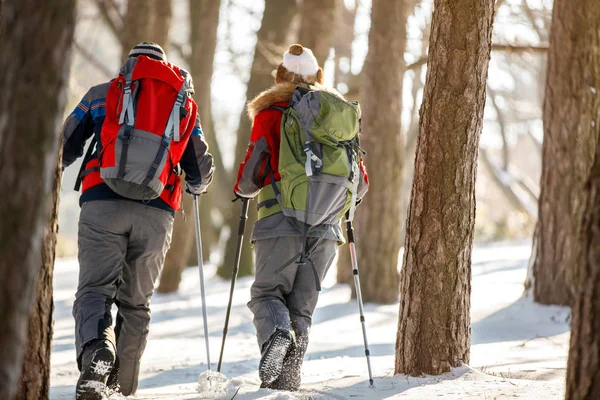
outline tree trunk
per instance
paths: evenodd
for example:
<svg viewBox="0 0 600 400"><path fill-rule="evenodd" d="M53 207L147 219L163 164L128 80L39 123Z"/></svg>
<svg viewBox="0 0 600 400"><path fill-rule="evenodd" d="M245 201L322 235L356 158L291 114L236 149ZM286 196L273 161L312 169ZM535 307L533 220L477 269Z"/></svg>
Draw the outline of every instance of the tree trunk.
<svg viewBox="0 0 600 400"><path fill-rule="evenodd" d="M12 400L18 392L23 363L24 349L27 342L27 323L35 298L35 290L40 267L40 252L49 211L47 199L54 176L57 157L57 132L60 126L66 96L64 90L68 82L71 46L75 23L76 5L74 0L50 0L43 2L35 0L3 0L0 27L0 72L0 171L0 187L10 189L10 195L0 196L0 214L2 218L0 229L0 318L0 399Z"/></svg>
<svg viewBox="0 0 600 400"><path fill-rule="evenodd" d="M401 223L400 196L404 158L404 143L401 124L402 98L402 81L405 64L403 56L406 46L406 21L410 11L407 1L386 0L373 2L371 14L371 29L369 33L369 48L363 72L364 80L362 102L362 128L361 145L368 154L365 159L367 170L372 172L369 178L370 188L363 203L357 211L357 258L361 273L362 295L365 302L392 303L397 302L399 285L398 266L398 256L400 248Z"/></svg>
<svg viewBox="0 0 600 400"><path fill-rule="evenodd" d="M209 147L209 152L217 148L211 112L211 99L210 82L212 81L214 57L216 47L219 18L220 0L189 1L190 27L190 43L192 50L190 71L198 89L194 97L198 105L198 111L202 125ZM191 257L197 263L196 257L191 254L196 252L195 237L195 226L192 196L184 194L183 206L186 218L177 218L174 225L172 243L166 258L158 289L159 293L169 293L177 290L181 280L181 275ZM199 198L203 259L209 259L211 250L218 238L212 223L211 213L213 196L213 189L217 189L217 182L213 182L208 193Z"/></svg>
<svg viewBox="0 0 600 400"><path fill-rule="evenodd" d="M127 0L127 10L124 18L123 31L119 38L122 46L122 62L126 60L131 49L138 44L144 41L152 41L151 37L153 30L153 1L143 0Z"/></svg>
<svg viewBox="0 0 600 400"><path fill-rule="evenodd" d="M166 255L163 270L161 274L159 285L157 289L158 293L171 293L178 290L183 271L188 264L191 252L195 247L195 227L193 205L193 198L187 194L184 194L183 201L183 211L185 218L180 214L175 219L171 242L171 245ZM185 185L183 178L181 183ZM203 220L201 224L205 224ZM203 202L201 197L200 202ZM198 263L195 260L194 264Z"/></svg>
<svg viewBox="0 0 600 400"><path fill-rule="evenodd" d="M299 38L298 42L302 45L311 49L320 66L327 60L333 39L333 32L336 25L336 14L340 11L340 7L344 7L343 1L339 0L303 0L302 5L300 10L301 16Z"/></svg>
<svg viewBox="0 0 600 400"><path fill-rule="evenodd" d="M542 172L540 184L539 212L535 257L533 264L533 292L535 301L544 304L570 305L572 296L568 283L568 271L574 265L579 249L578 236L586 200L586 193L583 188L593 162L595 145L598 139L598 132L582 125L580 115L588 106L586 94L600 90L591 80L593 68L600 68L592 63L592 55L598 52L597 35L600 24L599 20L592 21L592 15L597 18L599 5L595 2L587 1L590 10L564 1L555 0L548 56L548 67L543 117L544 127L544 137L542 153Z"/></svg>
<svg viewBox="0 0 600 400"><path fill-rule="evenodd" d="M585 184L577 190L584 192L583 216L578 236L574 238L573 243L579 243L579 248L569 272L569 281L573 290L572 295L572 315L570 347L567 370L566 400L590 400L600 398L600 315L600 213L600 143L597 139L600 134L600 98L597 92L600 88L600 4L594 0L586 0L575 9L567 0L556 0L554 4L551 43L564 35L573 40L563 44L570 56L561 59L563 67L567 61L571 71L564 71L569 87L569 92L562 97L568 105L569 114L563 113L567 104L554 109L565 117L565 131L570 128L572 136L588 142L595 141L595 157ZM549 63L549 76L556 74L557 65Z"/></svg>
<svg viewBox="0 0 600 400"><path fill-rule="evenodd" d="M49 398L50 378L50 357L52 345L53 325L53 277L56 241L56 236L58 232L58 209L60 188L62 172L61 166L62 154L62 149L59 149L58 161L55 171L52 196L48 198L51 213L44 234L41 255L41 267L38 274L36 302L29 318L29 325L28 344L25 352L20 391L17 397L20 400L40 400Z"/></svg>
<svg viewBox="0 0 600 400"><path fill-rule="evenodd" d="M169 34L172 18L172 7L171 0L152 0L152 22L153 28L150 32L148 40L157 43L167 52L169 45Z"/></svg>
<svg viewBox="0 0 600 400"><path fill-rule="evenodd" d="M346 8L343 1L338 9L334 39L335 57L336 55L335 84L343 83L347 85L351 76L350 65L350 61L352 57L352 44L354 40L354 28L357 4L355 4L355 9L350 10ZM348 284L352 282L352 271L350 254L347 246L343 246L338 249L337 270L337 283L342 284Z"/></svg>
<svg viewBox="0 0 600 400"><path fill-rule="evenodd" d="M191 20L190 43L192 48L191 67L192 74L197 81L201 83L202 87L195 95L202 124L211 153L222 162L222 158L219 154L212 115L211 88L215 52L217 41L217 32L219 21L219 12L222 0L203 0L201 1L190 1L189 7ZM213 225L211 213L214 204L220 200L217 193L222 186L217 182L213 182L207 194L203 195L200 201L200 211L204 259L208 259L214 246L218 240L217 231ZM227 175L221 163L216 170L217 180L222 181ZM191 247L195 250L195 244Z"/></svg>
<svg viewBox="0 0 600 400"><path fill-rule="evenodd" d="M286 34L293 17L296 12L296 0L266 0L262 23L257 35L257 42L249 81L247 87L247 100L251 100L262 91L275 84L271 73L276 67L265 53L270 51L280 57L279 53L283 54ZM229 213L226 217L231 234L226 245L224 260L217 270L218 275L225 278L231 277L237 241L237 231L241 208L241 203L235 202L236 206L230 209ZM256 221L257 215L255 204L250 204L247 223L246 242L242 249L239 272L240 276L252 275L254 268L252 249L248 242L250 231ZM236 154L234 166L234 174L237 174L237 167L244 159L250 135L252 121L248 119L245 108L241 113L236 146Z"/></svg>
<svg viewBox="0 0 600 400"><path fill-rule="evenodd" d="M423 374L438 375L469 361L471 268L471 256L475 217L475 187L479 138L482 129L494 9L494 0L475 2L469 0L435 0L427 75L423 98L412 189L408 215L404 258L401 276L401 293L399 326L397 335L395 372L417 376Z"/></svg>
<svg viewBox="0 0 600 400"><path fill-rule="evenodd" d="M588 195L584 213L581 235L581 253L573 275L573 282L576 288L573 300L573 317L571 327L571 337L567 370L566 400L594 400L600 398L600 355L598 351L600 347L600 294L598 290L600 286L600 146L597 146L594 164L592 168L586 190ZM580 121L589 123L600 120L600 103L596 96L585 95L590 105L595 104L596 111L587 106ZM588 129L598 134L598 126ZM600 77L596 76L596 84L600 84ZM598 50L596 49L596 60L599 61Z"/></svg>

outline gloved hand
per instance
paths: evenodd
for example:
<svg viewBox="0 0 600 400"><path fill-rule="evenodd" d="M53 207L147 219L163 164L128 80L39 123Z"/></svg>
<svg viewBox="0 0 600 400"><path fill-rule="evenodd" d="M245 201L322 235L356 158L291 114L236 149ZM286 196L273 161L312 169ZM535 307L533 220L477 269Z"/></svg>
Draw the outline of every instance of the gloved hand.
<svg viewBox="0 0 600 400"><path fill-rule="evenodd" d="M190 185L187 181L186 183L186 187L185 192L193 196L199 196L206 193L206 188L202 187L202 185Z"/></svg>
<svg viewBox="0 0 600 400"><path fill-rule="evenodd" d="M243 200L246 199L251 200L254 198L250 197L245 197L240 195L236 192L234 190L234 194L235 198L231 201L234 202L235 202L239 200Z"/></svg>

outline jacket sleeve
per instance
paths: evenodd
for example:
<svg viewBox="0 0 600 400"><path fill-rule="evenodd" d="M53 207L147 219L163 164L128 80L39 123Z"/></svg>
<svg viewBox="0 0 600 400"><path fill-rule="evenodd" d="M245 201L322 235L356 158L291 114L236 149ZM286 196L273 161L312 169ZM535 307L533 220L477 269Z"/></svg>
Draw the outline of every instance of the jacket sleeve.
<svg viewBox="0 0 600 400"><path fill-rule="evenodd" d="M62 127L63 151L63 156L62 163L63 169L67 167L83 155L85 144L87 140L93 135L93 123L90 108L90 92L88 92L79 103L71 114L67 118Z"/></svg>
<svg viewBox="0 0 600 400"><path fill-rule="evenodd" d="M180 161L180 165L185 173L186 186L189 193L196 195L200 195L206 192L208 187L213 180L214 168L213 156L208 151L208 146L205 140L201 126L199 116L197 116L195 125L192 131L190 138Z"/></svg>
<svg viewBox="0 0 600 400"><path fill-rule="evenodd" d="M357 201L360 203L368 190L369 186L369 181L367 172L362 157L360 157L360 174L358 187L357 192Z"/></svg>
<svg viewBox="0 0 600 400"><path fill-rule="evenodd" d="M257 196L263 186L268 170L267 166L269 150L268 144L265 135L267 134L264 122L267 114L262 112L255 117L245 158L239 167L237 180L234 189L235 194L245 198L253 198Z"/></svg>

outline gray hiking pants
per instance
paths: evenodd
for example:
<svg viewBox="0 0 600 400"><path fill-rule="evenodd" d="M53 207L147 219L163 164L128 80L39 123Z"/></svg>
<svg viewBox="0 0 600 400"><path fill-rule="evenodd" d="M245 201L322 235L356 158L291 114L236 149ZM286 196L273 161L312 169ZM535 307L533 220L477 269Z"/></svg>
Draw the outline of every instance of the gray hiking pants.
<svg viewBox="0 0 600 400"><path fill-rule="evenodd" d="M304 265L299 265L294 262L278 273L275 272L296 254L301 251L303 238L299 236L286 236L259 240L255 241L256 268L256 277L251 289L251 301L247 304L254 315L254 323L257 333L258 344L261 349L277 328L295 332L297 340L307 345L309 333L312 321L312 315L316 306L319 293L317 289L313 266L308 262ZM322 239L310 256L320 280L322 281L334 259L338 242L334 240ZM308 237L307 248L311 248L318 239Z"/></svg>
<svg viewBox="0 0 600 400"><path fill-rule="evenodd" d="M146 345L150 319L149 305L156 281L163 266L166 253L170 244L174 216L170 212L128 200L99 200L84 203L81 209L78 240L80 265L78 287L73 309L78 365L85 345L93 339L108 339L115 346L119 367L118 378L122 394L129 395L136 392L141 357ZM116 325L113 331L111 311L114 302L118 308Z"/></svg>

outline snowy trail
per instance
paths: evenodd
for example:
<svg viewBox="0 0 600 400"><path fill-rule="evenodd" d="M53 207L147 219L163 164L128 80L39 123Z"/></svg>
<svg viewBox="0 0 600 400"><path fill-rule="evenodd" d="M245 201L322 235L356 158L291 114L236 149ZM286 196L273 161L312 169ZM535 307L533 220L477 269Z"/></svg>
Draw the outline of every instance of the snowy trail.
<svg viewBox="0 0 600 400"><path fill-rule="evenodd" d="M274 400L311 399L513 399L561 399L564 392L564 379L569 337L568 308L540 306L521 296L530 249L529 244L476 246L473 257L472 326L471 364L444 376L412 378L393 374L398 305L378 306L368 303L365 308L376 386L375 390L368 387L364 353L356 303L349 300L350 288L334 284L335 271L329 271L314 319L311 341L304 366L302 391L293 394L260 389L257 371L259 355L250 313L246 307L252 279L239 279L236 290L222 372L239 388L235 400L269 399ZM206 370L201 308L197 269L189 268L185 273L180 293L168 295L155 295L152 304L152 321L149 342L143 358L140 385L136 399L164 399L185 400L211 398L207 392L197 393L198 376ZM73 260L58 260L55 274L55 328L52 361L51 400L73 399L78 372L76 367L71 309L77 278L77 262ZM207 299L209 318L211 359L218 358L229 283L214 277L214 267L207 266Z"/></svg>

